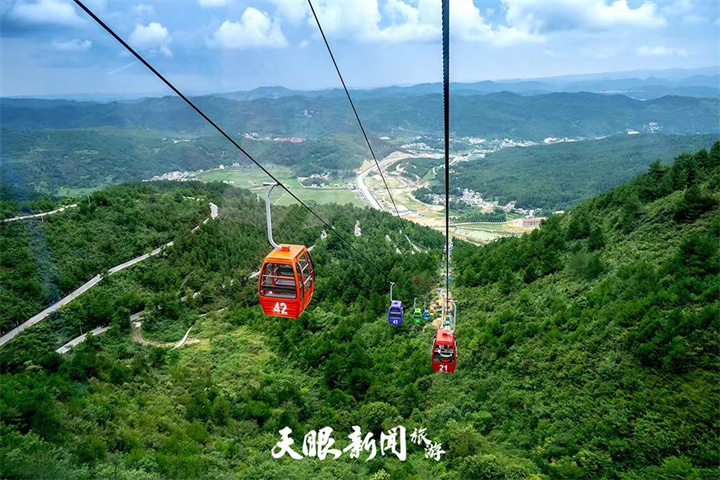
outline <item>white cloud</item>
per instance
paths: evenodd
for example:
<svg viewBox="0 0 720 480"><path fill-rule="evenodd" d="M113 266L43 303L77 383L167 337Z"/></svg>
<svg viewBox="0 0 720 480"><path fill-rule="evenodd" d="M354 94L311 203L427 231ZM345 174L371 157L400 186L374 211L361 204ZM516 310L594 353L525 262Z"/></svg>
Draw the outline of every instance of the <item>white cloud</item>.
<svg viewBox="0 0 720 480"><path fill-rule="evenodd" d="M48 25L77 26L85 24L85 20L80 17L72 4L57 0L40 0L31 2L27 1L22 1L15 3L8 13L8 18L17 22L27 24Z"/></svg>
<svg viewBox="0 0 720 480"><path fill-rule="evenodd" d="M488 41L497 45L538 42L543 41L543 37L516 27L499 25L494 26L481 16L480 10L474 4L472 0L457 0L451 4L450 18L451 30L455 30L458 39L468 41Z"/></svg>
<svg viewBox="0 0 720 480"><path fill-rule="evenodd" d="M506 19L509 26L518 28L531 34L543 34L560 31L571 31L576 30L593 32L610 30L618 28L653 28L662 26L666 24L665 18L659 14L657 6L653 3L646 2L636 8L630 8L626 0L618 0L608 3L604 0L586 0L582 1L564 0L554 1L530 0L501 0L506 11Z"/></svg>
<svg viewBox="0 0 720 480"><path fill-rule="evenodd" d="M688 54L686 50L681 48L677 48L667 47L659 45L653 46L640 46L637 50L637 54L643 56L677 56L686 57Z"/></svg>
<svg viewBox="0 0 720 480"><path fill-rule="evenodd" d="M52 48L59 51L68 52L84 52L90 49L92 45L92 42L88 40L73 39L68 41L60 41L56 40L51 43Z"/></svg>
<svg viewBox="0 0 720 480"><path fill-rule="evenodd" d="M275 4L277 13L286 20L292 23L297 24L302 22L309 16L311 16L311 12L306 0L272 0L272 3Z"/></svg>
<svg viewBox="0 0 720 480"><path fill-rule="evenodd" d="M159 23L155 22L151 22L145 26L137 23L129 38L129 43L133 46L137 48L155 53L159 52L168 57L172 55L169 45L172 39L166 27Z"/></svg>
<svg viewBox="0 0 720 480"><path fill-rule="evenodd" d="M239 22L226 20L211 37L207 42L208 46L218 48L236 49L257 48L279 48L287 46L287 41L280 27L278 19L273 20L265 13L252 7L247 7L244 12Z"/></svg>
<svg viewBox="0 0 720 480"><path fill-rule="evenodd" d="M383 27L379 26L383 18L377 0L367 0L359 2L339 2L331 0L321 0L314 3L317 15L326 33L341 40L353 40L370 43L379 42L398 43L416 41L424 41L440 38L440 2L419 0L416 7L401 0L388 0L383 7L384 18ZM312 28L316 28L314 18L309 15L308 22Z"/></svg>
<svg viewBox="0 0 720 480"><path fill-rule="evenodd" d="M380 28L377 21L369 33L369 40L373 40L399 43L411 41L425 41L440 37L440 22L441 14L439 4L434 5L425 0L418 2L417 8L401 0L388 0L384 7L385 19L390 21L389 25ZM435 15L435 21L431 20Z"/></svg>
<svg viewBox="0 0 720 480"><path fill-rule="evenodd" d="M343 38L358 40L372 40L377 30L377 25L381 18L376 0L367 0L359 2L338 2L330 0L320 0L314 2L315 10L322 26L326 33ZM314 17L310 16L307 21L311 28L316 28Z"/></svg>
<svg viewBox="0 0 720 480"><path fill-rule="evenodd" d="M315 2L315 8L323 28L327 33L342 39L350 39L365 42L379 42L396 43L439 40L441 33L441 3L435 0L419 0L412 2L405 0L387 0L380 11L378 0L364 0L360 2L340 2L329 0ZM485 41L500 45L542 40L542 38L519 29L488 23L472 0L453 0L450 4L450 13L451 35L461 41L476 42ZM314 26L314 19L307 20Z"/></svg>
<svg viewBox="0 0 720 480"><path fill-rule="evenodd" d="M201 7L206 8L216 8L225 7L229 2L229 0L198 0L199 3Z"/></svg>

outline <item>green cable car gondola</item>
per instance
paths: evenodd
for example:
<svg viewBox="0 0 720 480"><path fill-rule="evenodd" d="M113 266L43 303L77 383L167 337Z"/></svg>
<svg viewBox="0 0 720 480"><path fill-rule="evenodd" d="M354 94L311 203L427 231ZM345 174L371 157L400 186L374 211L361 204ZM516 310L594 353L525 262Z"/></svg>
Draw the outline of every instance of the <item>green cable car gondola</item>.
<svg viewBox="0 0 720 480"><path fill-rule="evenodd" d="M418 324L422 322L423 320L422 310L419 308L415 308L413 314L413 321Z"/></svg>

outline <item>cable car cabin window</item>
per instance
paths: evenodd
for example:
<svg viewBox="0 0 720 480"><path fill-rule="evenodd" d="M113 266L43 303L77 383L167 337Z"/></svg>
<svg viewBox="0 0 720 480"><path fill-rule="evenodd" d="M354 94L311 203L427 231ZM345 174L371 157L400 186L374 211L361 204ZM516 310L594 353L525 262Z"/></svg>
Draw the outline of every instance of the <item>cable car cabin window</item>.
<svg viewBox="0 0 720 480"><path fill-rule="evenodd" d="M296 261L295 266L295 270L298 275L298 281L299 279L298 286L299 297L301 300L305 298L305 293L306 287L305 289L306 280L305 276L299 264Z"/></svg>
<svg viewBox="0 0 720 480"><path fill-rule="evenodd" d="M433 353L433 362L454 363L455 361L454 349L450 345L438 344Z"/></svg>
<svg viewBox="0 0 720 480"><path fill-rule="evenodd" d="M297 287L292 265L286 264L267 263L263 269L261 283L261 295L274 298L293 299L297 297Z"/></svg>
<svg viewBox="0 0 720 480"><path fill-rule="evenodd" d="M313 286L314 272L312 261L309 256L307 252L303 253L305 254L299 256L298 259L299 263L298 272L302 277L305 290L309 290Z"/></svg>

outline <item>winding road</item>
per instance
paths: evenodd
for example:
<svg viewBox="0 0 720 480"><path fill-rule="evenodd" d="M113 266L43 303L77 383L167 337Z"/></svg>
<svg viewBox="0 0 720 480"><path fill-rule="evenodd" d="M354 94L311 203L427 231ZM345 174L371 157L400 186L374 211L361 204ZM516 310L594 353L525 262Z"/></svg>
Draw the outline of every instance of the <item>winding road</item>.
<svg viewBox="0 0 720 480"><path fill-rule="evenodd" d="M370 191L364 181L368 174L374 170L378 170L378 165L372 165L357 176L357 184L361 192L365 198L369 206L377 210L383 211L385 210ZM410 155L400 152L393 152L378 163L381 169L385 169L394 163L405 158L408 158Z"/></svg>
<svg viewBox="0 0 720 480"><path fill-rule="evenodd" d="M53 214L62 212L69 208L77 207L77 204L73 204L64 206L54 210L46 212L35 214L14 217L1 220L2 223L9 222L37 218L41 218Z"/></svg>
<svg viewBox="0 0 720 480"><path fill-rule="evenodd" d="M90 333L94 336L101 334L107 331L112 327L109 326L102 326L104 327L99 327L72 340L55 351L60 354L64 354L71 350L75 346L83 342L87 339L87 335Z"/></svg>
<svg viewBox="0 0 720 480"><path fill-rule="evenodd" d="M0 346L4 345L22 331L29 327L38 323L76 298L81 295L100 282L106 275L110 275L118 272L145 260L160 253L166 247L172 246L175 242L171 241L155 249L150 252L113 267L108 270L106 274L101 274L97 275L63 298L8 332L0 338ZM219 212L218 206L210 202L211 216L202 223L206 223L210 218L214 219L218 216ZM192 231L197 230L196 226Z"/></svg>

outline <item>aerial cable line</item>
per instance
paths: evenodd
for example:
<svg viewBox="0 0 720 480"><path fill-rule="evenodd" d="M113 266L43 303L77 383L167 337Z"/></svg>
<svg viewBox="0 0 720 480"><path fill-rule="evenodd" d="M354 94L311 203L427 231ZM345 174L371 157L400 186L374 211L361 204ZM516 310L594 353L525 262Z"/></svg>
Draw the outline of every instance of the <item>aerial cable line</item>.
<svg viewBox="0 0 720 480"><path fill-rule="evenodd" d="M386 180L362 123L353 101L344 80L327 39L325 35L318 17L316 13L311 0L307 0L315 20L323 39L335 68L352 109L374 161L375 162L386 189L390 197L397 216L400 217L396 204L387 184Z"/></svg>
<svg viewBox="0 0 720 480"><path fill-rule="evenodd" d="M308 211L324 225L337 235L337 236L366 261L375 267L376 269L381 270L379 266L354 246L330 224L324 220L299 198L286 186L257 161L230 136L187 97L148 62L116 33L115 31L104 22L79 0L72 0L76 4L113 37L126 49L142 63L156 76L203 118L250 160Z"/></svg>
<svg viewBox="0 0 720 480"><path fill-rule="evenodd" d="M443 66L443 95L444 117L445 177L445 233L446 237L445 258L445 272L446 300L449 295L449 213L450 208L449 199L449 172L450 168L449 155L449 86L450 86L449 73L449 0L442 0L442 44Z"/></svg>

